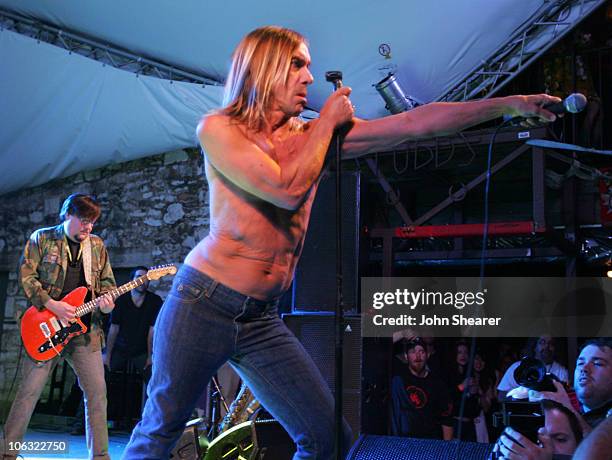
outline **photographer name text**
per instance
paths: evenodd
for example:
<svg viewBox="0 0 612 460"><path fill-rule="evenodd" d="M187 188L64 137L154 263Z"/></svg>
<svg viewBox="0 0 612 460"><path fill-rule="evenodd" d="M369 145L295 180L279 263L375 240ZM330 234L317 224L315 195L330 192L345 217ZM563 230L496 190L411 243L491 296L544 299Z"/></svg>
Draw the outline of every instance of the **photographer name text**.
<svg viewBox="0 0 612 460"><path fill-rule="evenodd" d="M416 316L404 314L394 317L388 317L381 315L374 315L371 320L375 326L500 326L501 317L473 317L460 314L455 314L450 317L439 316L435 315L429 316L424 315Z"/></svg>

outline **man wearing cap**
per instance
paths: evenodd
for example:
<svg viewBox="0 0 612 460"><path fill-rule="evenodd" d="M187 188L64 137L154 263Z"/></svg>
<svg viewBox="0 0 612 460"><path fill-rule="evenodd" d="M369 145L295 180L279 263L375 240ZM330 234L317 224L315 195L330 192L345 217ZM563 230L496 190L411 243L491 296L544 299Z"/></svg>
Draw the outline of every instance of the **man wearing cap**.
<svg viewBox="0 0 612 460"><path fill-rule="evenodd" d="M400 354L394 360L394 367L392 383L392 434L396 436L451 440L453 435L452 421L451 417L452 405L448 390L444 382L427 367L427 357L426 345L422 339L417 337L410 340L403 339L399 342L400 348Z"/></svg>

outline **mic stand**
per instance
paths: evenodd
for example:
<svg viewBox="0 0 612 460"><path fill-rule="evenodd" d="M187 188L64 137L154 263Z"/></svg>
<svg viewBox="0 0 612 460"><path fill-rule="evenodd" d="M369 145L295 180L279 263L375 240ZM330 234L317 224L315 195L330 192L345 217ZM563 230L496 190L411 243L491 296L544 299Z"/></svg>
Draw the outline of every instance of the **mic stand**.
<svg viewBox="0 0 612 460"><path fill-rule="evenodd" d="M341 179L341 144L346 131L342 126L336 133L336 188L335 192L336 230L336 305L334 318L335 358L335 456L336 460L343 460L343 384L343 346L344 314L342 292L343 283L342 268L342 226ZM342 88L342 71L328 71L325 79L333 84L335 90Z"/></svg>
<svg viewBox="0 0 612 460"><path fill-rule="evenodd" d="M336 188L335 192L336 198L336 269L336 305L334 319L335 335L335 410L336 460L343 460L343 400L343 345L344 317L343 298L342 294L343 286L342 253L342 218L341 173L341 147L343 134L339 131L336 137Z"/></svg>
<svg viewBox="0 0 612 460"><path fill-rule="evenodd" d="M213 440L218 435L219 429L219 424L221 420L220 412L221 404L222 403L227 413L229 409L216 375L214 375L211 380L210 385L209 399L210 417L210 426L207 434L209 440Z"/></svg>

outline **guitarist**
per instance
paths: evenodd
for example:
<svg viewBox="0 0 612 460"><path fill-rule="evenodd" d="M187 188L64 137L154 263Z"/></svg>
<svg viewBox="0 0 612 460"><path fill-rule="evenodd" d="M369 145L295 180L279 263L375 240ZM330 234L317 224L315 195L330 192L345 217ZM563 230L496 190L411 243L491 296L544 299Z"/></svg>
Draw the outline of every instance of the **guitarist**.
<svg viewBox="0 0 612 460"><path fill-rule="evenodd" d="M40 309L47 308L64 324L74 321L76 307L60 300L75 288L85 286L89 288L88 300L101 295L98 300L99 311L108 315L114 307L113 297L102 294L115 288L115 281L104 244L101 238L90 233L100 214L100 206L93 196L82 194L72 194L64 201L60 214L61 224L55 227L39 229L30 236L20 260L19 283L30 303ZM62 353L77 375L80 386L85 396L86 413L87 445L91 459L108 459L107 402L101 350L103 343L100 312L96 309L93 313L81 318L88 328L88 333L74 337L67 345ZM43 362L35 362L26 354L22 366L22 379L4 427L4 442L2 446L5 459L16 458L18 451L9 449L23 439L32 414L50 373L60 357Z"/></svg>

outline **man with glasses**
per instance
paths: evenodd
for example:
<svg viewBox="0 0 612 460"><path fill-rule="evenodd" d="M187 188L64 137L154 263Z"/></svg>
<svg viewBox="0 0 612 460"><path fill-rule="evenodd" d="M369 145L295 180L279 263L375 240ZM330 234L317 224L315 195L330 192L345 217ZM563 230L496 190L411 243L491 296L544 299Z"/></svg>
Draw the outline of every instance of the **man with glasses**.
<svg viewBox="0 0 612 460"><path fill-rule="evenodd" d="M101 352L103 337L100 312L107 314L115 307L111 296L103 294L115 288L115 281L103 241L98 236L90 234L100 214L100 206L93 196L81 194L72 194L64 201L60 214L61 223L57 226L36 230L30 237L21 256L19 271L19 283L30 303L40 309L46 308L55 314L62 323L66 324L75 320L76 307L60 300L75 288L83 286L88 288L87 302L97 297L98 310L80 318L87 327L87 333L74 337L66 346L61 354L74 369L85 397L87 441L90 458L108 459L108 437L106 413L106 390ZM36 362L24 354L22 365L22 380L3 429L3 459L15 459L19 452L13 448L22 440L34 409L50 373L59 360L59 356L45 362Z"/></svg>

